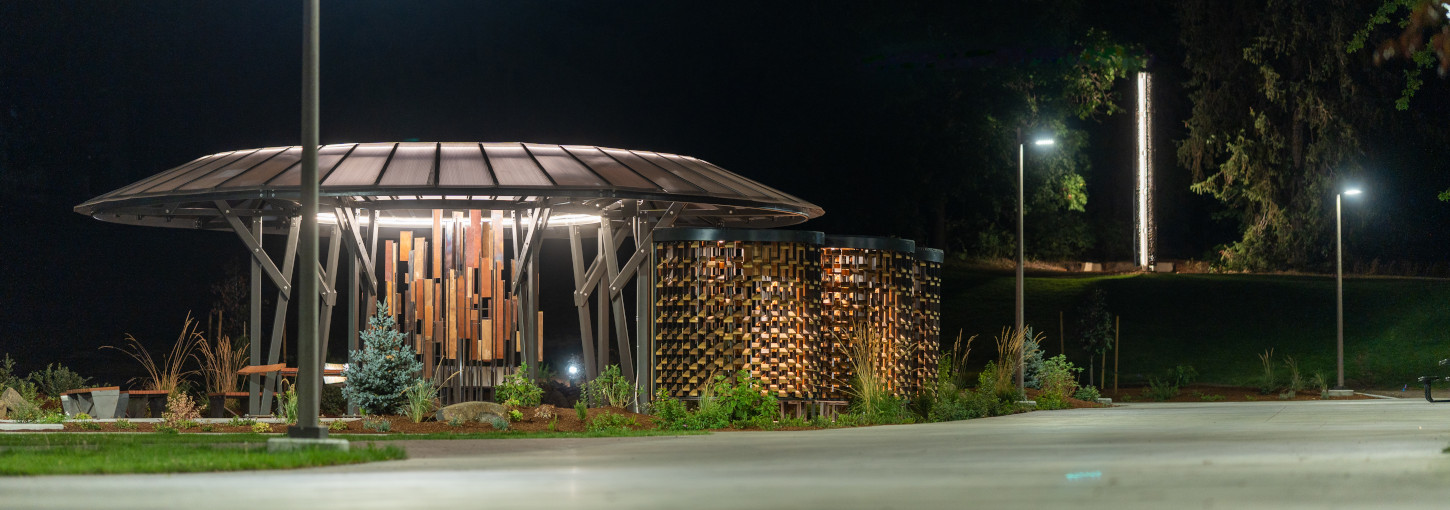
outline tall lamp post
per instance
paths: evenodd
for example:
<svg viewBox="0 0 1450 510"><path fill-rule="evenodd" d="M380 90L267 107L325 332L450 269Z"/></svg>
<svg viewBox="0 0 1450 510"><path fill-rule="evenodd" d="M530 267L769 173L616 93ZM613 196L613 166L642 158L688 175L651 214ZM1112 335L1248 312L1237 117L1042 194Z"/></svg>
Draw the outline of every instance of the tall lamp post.
<svg viewBox="0 0 1450 510"><path fill-rule="evenodd" d="M319 33L319 0L304 0L301 141L302 147L300 213L301 217L298 280L299 304L297 378L298 401L297 424L288 429L288 437L300 439L323 439L327 437L327 429L320 426L319 421L322 353L319 352L318 323L319 308L318 269L317 261L319 257L317 216L318 204L317 150L319 142Z"/></svg>
<svg viewBox="0 0 1450 510"><path fill-rule="evenodd" d="M1343 196L1348 195L1352 196L1362 194L1361 190L1356 188L1347 188L1336 195L1336 294L1337 318L1337 384L1334 390L1345 390L1344 381L1344 331L1343 308L1343 273L1342 266L1343 262L1342 249L1342 209L1341 204Z"/></svg>
<svg viewBox="0 0 1450 510"><path fill-rule="evenodd" d="M1019 144L1019 160L1017 210L1017 248L1015 282L1015 326L1014 335L1025 335L1024 324L1024 227L1024 166L1025 143L1020 127L1017 131L1017 137ZM1025 355L1019 347L1016 373L1017 385L1019 392L1025 391ZM1050 146L1056 142L1051 138L1035 139L1032 144L1039 146Z"/></svg>

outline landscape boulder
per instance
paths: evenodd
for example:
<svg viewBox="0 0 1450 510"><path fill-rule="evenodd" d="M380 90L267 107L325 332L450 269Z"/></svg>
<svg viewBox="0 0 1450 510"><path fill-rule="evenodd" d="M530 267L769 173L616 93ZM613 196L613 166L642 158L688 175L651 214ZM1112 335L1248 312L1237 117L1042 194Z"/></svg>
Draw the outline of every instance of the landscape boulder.
<svg viewBox="0 0 1450 510"><path fill-rule="evenodd" d="M446 423L456 419L463 421L488 421L495 424L495 421L485 417L491 415L501 419L507 424L508 407L498 403L475 401L471 401L450 405L437 410L436 417L438 421Z"/></svg>
<svg viewBox="0 0 1450 510"><path fill-rule="evenodd" d="M12 414L31 409L34 405L25 400L14 388L6 388L2 395L0 393L0 419L6 419Z"/></svg>

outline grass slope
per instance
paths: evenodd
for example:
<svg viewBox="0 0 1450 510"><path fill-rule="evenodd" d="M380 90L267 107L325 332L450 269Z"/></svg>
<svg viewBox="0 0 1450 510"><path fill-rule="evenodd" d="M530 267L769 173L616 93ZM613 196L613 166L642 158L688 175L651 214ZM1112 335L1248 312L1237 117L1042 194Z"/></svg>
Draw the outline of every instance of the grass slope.
<svg viewBox="0 0 1450 510"><path fill-rule="evenodd" d="M1262 372L1258 354L1274 348L1276 376L1287 379L1284 356L1294 356L1305 379L1319 371L1332 385L1335 377L1335 279L1321 276L1186 274L1087 275L1028 275L1025 292L1027 322L1045 335L1044 348L1048 356L1059 354L1059 311L1064 312L1067 355L1078 366L1087 364L1087 355L1077 347L1073 337L1078 306L1090 288L1100 286L1105 290L1110 311L1121 317L1121 375L1123 383L1140 382L1180 364L1195 366L1202 382L1252 385ZM1415 385L1417 376L1437 373L1435 362L1450 357L1450 281L1426 279L1346 278L1345 283L1345 377L1357 387ZM949 265L944 274L942 347L950 348L960 329L966 336L979 335L971 358L974 366L994 357L992 338L1013 321L1013 274Z"/></svg>

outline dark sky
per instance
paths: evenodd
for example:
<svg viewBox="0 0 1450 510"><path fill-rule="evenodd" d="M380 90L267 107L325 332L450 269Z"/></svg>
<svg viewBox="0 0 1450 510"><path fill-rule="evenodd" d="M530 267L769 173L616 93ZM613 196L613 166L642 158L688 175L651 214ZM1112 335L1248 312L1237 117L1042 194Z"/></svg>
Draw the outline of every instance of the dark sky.
<svg viewBox="0 0 1450 510"><path fill-rule="evenodd" d="M893 109L891 84L897 81L867 58L911 46L911 28L892 25L900 17L890 6L864 2L602 2L382 1L323 1L321 134L323 143L387 141L518 141L609 146L693 155L823 206L828 214L804 227L838 233L910 236L891 227L890 212L871 207L880 180L910 177L880 129L911 113ZM111 363L131 363L96 347L119 342L127 331L154 345L171 341L187 311L204 314L224 264L242 264L241 245L232 234L123 226L99 222L70 212L74 204L208 153L298 143L301 16L296 2L53 2L0 2L0 216L0 352L13 353L27 370L56 360L119 382ZM1182 80L1171 12L1164 2L1089 2L1080 22L1108 28L1148 47L1155 72L1162 72L1159 128L1164 250L1178 257L1199 257L1207 246L1228 240L1207 213L1213 205L1186 191L1187 177L1172 169L1172 141L1188 108L1177 84ZM1127 134L1132 122L1126 114L1090 127L1099 143L1089 212L1130 222ZM992 37L1032 29L1050 12L1031 2L968 3L945 10L962 20L952 29ZM561 340L577 333L568 326L554 329ZM1045 34L1045 40L1072 40L1069 34Z"/></svg>

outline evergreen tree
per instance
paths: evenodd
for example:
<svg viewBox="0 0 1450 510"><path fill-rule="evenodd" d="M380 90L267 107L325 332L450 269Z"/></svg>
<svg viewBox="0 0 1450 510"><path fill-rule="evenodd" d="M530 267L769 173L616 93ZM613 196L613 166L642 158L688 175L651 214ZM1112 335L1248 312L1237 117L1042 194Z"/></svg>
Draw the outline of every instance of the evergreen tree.
<svg viewBox="0 0 1450 510"><path fill-rule="evenodd" d="M342 393L349 403L355 405L365 414L377 414L394 413L405 401L404 390L420 379L422 365L405 343L405 335L396 329L396 323L384 302L378 302L378 313L368 319L368 329L361 333L364 349L351 352L352 362L343 373L347 381Z"/></svg>

